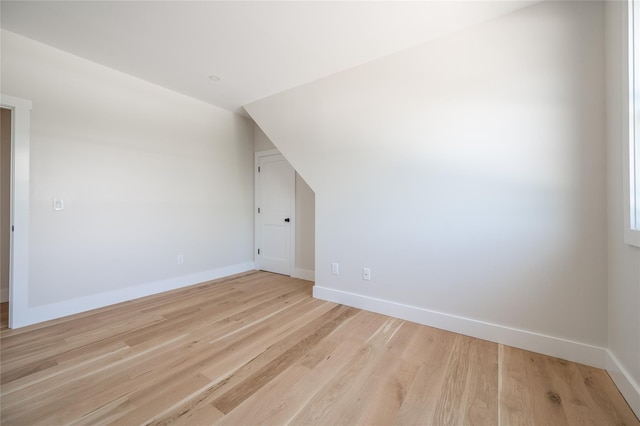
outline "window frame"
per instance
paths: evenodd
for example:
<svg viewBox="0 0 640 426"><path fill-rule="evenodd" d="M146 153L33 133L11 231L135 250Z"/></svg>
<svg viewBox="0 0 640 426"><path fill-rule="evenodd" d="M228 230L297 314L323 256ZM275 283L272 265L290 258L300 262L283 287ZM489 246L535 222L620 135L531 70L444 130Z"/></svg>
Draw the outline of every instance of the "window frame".
<svg viewBox="0 0 640 426"><path fill-rule="evenodd" d="M628 32L627 36L628 44L628 100L629 118L628 149L624 149L624 181L625 185L624 192L625 204L624 208L625 218L624 238L626 243L640 247L640 186L638 182L640 175L640 127L640 1L630 0L628 4Z"/></svg>

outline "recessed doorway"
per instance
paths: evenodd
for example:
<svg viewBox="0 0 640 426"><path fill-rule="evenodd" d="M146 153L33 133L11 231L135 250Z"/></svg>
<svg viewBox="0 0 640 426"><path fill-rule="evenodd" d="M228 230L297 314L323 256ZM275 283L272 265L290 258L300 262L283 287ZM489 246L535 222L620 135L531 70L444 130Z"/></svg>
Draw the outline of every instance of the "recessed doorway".
<svg viewBox="0 0 640 426"><path fill-rule="evenodd" d="M2 303L0 311L0 328L8 328L8 308L10 273L10 257L11 237L10 233L11 221L11 149L12 127L12 110L7 108L0 108L0 303Z"/></svg>
<svg viewBox="0 0 640 426"><path fill-rule="evenodd" d="M39 319L30 313L28 298L29 210L29 191L30 125L31 101L5 95L0 95L0 107L10 111L10 119L9 126L3 125L4 130L9 129L8 135L9 145L7 158L9 166L2 166L2 170L10 176L7 180L9 188L7 196L1 197L6 201L8 196L9 224L5 228L8 233L8 237L2 239L9 242L9 262L8 271L9 277L8 302L8 328L15 328L35 323ZM1 305L6 309L7 305Z"/></svg>
<svg viewBox="0 0 640 426"><path fill-rule="evenodd" d="M273 153L269 155L257 155L256 191L256 243L257 247L256 256L258 269L291 276L295 265L295 171L282 155Z"/></svg>

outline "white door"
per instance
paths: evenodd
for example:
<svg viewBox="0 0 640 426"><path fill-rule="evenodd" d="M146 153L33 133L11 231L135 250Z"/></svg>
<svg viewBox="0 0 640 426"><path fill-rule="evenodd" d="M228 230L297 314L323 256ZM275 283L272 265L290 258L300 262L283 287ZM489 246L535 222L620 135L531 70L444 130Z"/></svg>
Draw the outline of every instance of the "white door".
<svg viewBox="0 0 640 426"><path fill-rule="evenodd" d="M295 171L282 155L260 156L258 162L257 227L258 269L287 275L291 275L293 225L295 206Z"/></svg>

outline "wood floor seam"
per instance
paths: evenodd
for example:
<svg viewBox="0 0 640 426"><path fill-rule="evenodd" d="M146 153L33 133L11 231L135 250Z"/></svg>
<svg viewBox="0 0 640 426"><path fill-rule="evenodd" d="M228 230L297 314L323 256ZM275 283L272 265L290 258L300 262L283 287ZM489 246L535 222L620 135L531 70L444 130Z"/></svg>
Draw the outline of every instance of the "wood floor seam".
<svg viewBox="0 0 640 426"><path fill-rule="evenodd" d="M1 304L3 322L0 332L0 424L5 425L221 425L278 425L282 424L337 425L519 425L640 426L639 422L606 371L313 298L311 282L259 271L253 271L16 330L6 328L7 304Z"/></svg>

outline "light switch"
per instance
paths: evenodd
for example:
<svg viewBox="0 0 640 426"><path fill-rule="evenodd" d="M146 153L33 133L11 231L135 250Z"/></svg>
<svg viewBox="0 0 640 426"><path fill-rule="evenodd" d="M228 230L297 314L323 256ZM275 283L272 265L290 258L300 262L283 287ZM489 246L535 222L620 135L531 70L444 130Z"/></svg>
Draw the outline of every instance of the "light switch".
<svg viewBox="0 0 640 426"><path fill-rule="evenodd" d="M54 198L53 201L53 210L56 211L62 211L64 208L64 201L61 199Z"/></svg>
<svg viewBox="0 0 640 426"><path fill-rule="evenodd" d="M339 275L339 264L337 263L332 263L332 274L337 275Z"/></svg>

